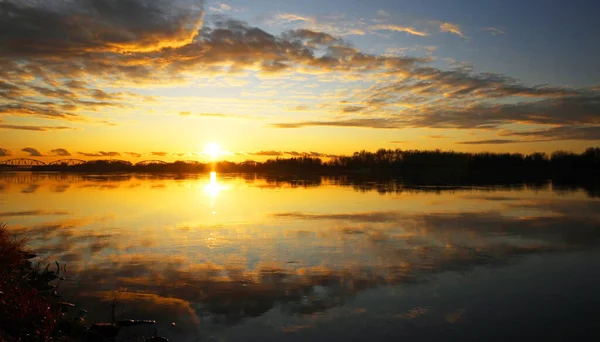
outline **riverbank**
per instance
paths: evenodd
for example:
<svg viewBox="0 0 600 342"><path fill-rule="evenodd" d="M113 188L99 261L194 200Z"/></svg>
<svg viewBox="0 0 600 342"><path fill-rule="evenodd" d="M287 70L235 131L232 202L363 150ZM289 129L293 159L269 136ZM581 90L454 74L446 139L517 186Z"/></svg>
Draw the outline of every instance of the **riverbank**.
<svg viewBox="0 0 600 342"><path fill-rule="evenodd" d="M43 270L39 264L35 265L31 260L38 256L27 250L26 240L12 237L4 223L0 223L0 342L9 341L97 341L114 340L122 328L140 325L155 325L156 321L150 320L115 319L115 308L117 299L113 299L111 322L94 323L89 326L85 323L86 310L79 310L79 314L67 316L69 309L74 308L74 304L62 301L61 296L58 291L60 284L65 278L61 276L61 271L66 273L66 267L57 263L47 264ZM140 337L134 341L169 341L159 336L155 333Z"/></svg>
<svg viewBox="0 0 600 342"><path fill-rule="evenodd" d="M52 297L57 295L50 282L57 279L56 273L47 269L41 272L34 267L30 260L34 255L26 251L25 246L26 240L11 237L5 225L0 222L0 341L22 340L27 341L33 340L38 341L43 341L51 339L60 315L60 303Z"/></svg>

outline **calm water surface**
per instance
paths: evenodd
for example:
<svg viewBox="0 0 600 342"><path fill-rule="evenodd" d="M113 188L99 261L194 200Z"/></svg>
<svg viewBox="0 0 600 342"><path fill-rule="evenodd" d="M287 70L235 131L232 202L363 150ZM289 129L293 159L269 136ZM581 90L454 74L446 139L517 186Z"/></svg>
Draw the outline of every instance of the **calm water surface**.
<svg viewBox="0 0 600 342"><path fill-rule="evenodd" d="M118 297L117 318L156 319L159 333L175 341L227 341L314 340L332 341L537 340L595 340L600 337L600 252L600 200L579 189L558 190L550 184L529 186L427 187L388 182L350 183L338 180L291 181L266 179L251 175L144 176L140 175L107 176L16 173L0 173L0 217L14 233L29 237L30 245L46 260L67 263L67 279L59 287L64 298L89 311L88 321L107 321L112 299ZM142 329L129 334L148 333Z"/></svg>

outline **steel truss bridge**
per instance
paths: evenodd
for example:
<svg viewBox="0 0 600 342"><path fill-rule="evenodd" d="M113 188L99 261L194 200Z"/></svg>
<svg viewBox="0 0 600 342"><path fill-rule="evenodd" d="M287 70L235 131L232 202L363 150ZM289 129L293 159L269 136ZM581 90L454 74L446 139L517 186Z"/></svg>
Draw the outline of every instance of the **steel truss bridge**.
<svg viewBox="0 0 600 342"><path fill-rule="evenodd" d="M51 166L72 166L84 164L94 161L101 161L99 160L90 160L88 161L80 159L63 159L52 161L47 163L42 161L30 158L15 158L11 159L0 161L0 165L8 166L21 167L44 166L46 165ZM151 165L164 165L169 163L161 160L143 160L132 165L140 166ZM113 160L100 160L102 161L112 163L117 163L132 164L129 161L112 159ZM185 160L184 163L189 164L199 164L200 162L192 160Z"/></svg>
<svg viewBox="0 0 600 342"><path fill-rule="evenodd" d="M10 159L3 161L0 162L0 165L13 166L40 166L45 165L47 164L43 162L38 160L27 158L17 158L13 159Z"/></svg>
<svg viewBox="0 0 600 342"><path fill-rule="evenodd" d="M86 163L86 161L85 160L77 159L61 159L49 163L46 165L65 165L69 166L78 165Z"/></svg>

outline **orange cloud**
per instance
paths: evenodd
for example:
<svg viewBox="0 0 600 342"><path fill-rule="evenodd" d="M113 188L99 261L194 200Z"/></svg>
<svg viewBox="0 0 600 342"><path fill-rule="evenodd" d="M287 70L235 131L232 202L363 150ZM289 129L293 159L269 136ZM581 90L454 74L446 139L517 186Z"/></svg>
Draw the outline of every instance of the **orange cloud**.
<svg viewBox="0 0 600 342"><path fill-rule="evenodd" d="M430 34L425 31L420 31L414 28L404 26L389 24L376 24L378 25L369 26L369 29L373 31L383 30L401 32L409 33L410 34L420 36L427 36Z"/></svg>
<svg viewBox="0 0 600 342"><path fill-rule="evenodd" d="M26 130L27 131L47 131L68 130L73 129L75 128L64 126L44 126L22 125L16 125L4 124L0 124L0 129Z"/></svg>
<svg viewBox="0 0 600 342"><path fill-rule="evenodd" d="M90 157L113 157L122 155L118 152L110 152L100 151L98 152L92 153L80 152L76 152L80 155Z"/></svg>
<svg viewBox="0 0 600 342"><path fill-rule="evenodd" d="M439 27L441 32L445 32L454 34L462 38L466 38L463 33L461 29L460 25L452 23L446 22L442 22Z"/></svg>

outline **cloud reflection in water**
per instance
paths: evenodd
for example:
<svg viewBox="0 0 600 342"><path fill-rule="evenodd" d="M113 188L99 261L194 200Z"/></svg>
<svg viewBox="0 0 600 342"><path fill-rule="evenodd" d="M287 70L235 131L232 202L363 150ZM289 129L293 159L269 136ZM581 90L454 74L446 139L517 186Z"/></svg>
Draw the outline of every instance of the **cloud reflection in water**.
<svg viewBox="0 0 600 342"><path fill-rule="evenodd" d="M15 233L29 237L33 247L50 260L67 261L71 280L63 284L63 291L81 306L98 309L90 314L92 319L106 319L112 294L121 288L119 316L156 319L169 337L179 341L194 340L208 331L213 336L236 336L228 327L235 324L244 327L276 322L262 328L283 333L309 333L314 323L305 317L321 320L351 320L357 315L373 316L387 306L390 319L410 320L440 318L438 324L459 324L469 317L469 311L456 306L440 314L441 307L390 307L391 303L378 308L370 304L391 295L385 289L411 289L417 284L436 284L450 272L469 274L483 266L487 269L511 269L521 264L526 258L597 250L600 233L600 202L577 189L560 198L550 187L529 191L523 187L459 188L435 189L405 186L399 195L397 185L389 197L378 194L383 185L375 183L354 192L336 181L304 182L273 181L252 177L225 176L218 180L215 172L208 177L170 178L164 177L128 176L108 178L36 176L37 191L33 194L21 192L32 181L23 175L0 177L0 184L5 185L3 217ZM195 190L199 184L210 201L211 212L198 211ZM230 189L226 199L219 203L219 215L215 215L217 199L225 188ZM57 185L66 182L73 184L62 192L55 192ZM369 309L355 307L355 301L365 302ZM178 328L169 330L168 324L175 319Z"/></svg>

